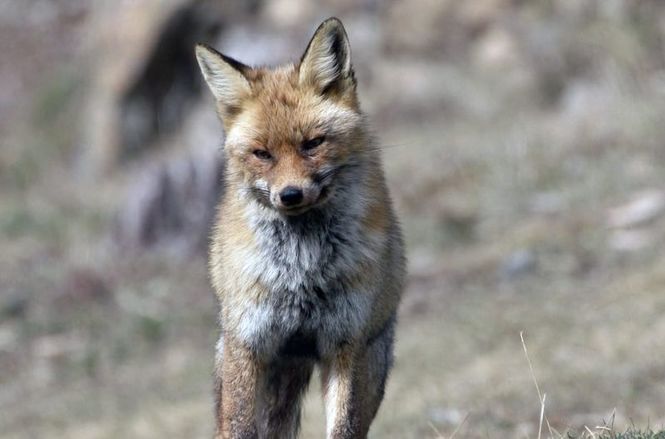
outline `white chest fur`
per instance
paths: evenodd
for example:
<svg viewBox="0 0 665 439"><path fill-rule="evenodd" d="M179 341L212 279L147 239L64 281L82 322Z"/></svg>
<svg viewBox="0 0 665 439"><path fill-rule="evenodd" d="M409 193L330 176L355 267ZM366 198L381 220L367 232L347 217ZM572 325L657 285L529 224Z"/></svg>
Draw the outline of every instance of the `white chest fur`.
<svg viewBox="0 0 665 439"><path fill-rule="evenodd" d="M318 212L294 218L261 218L253 222L252 226L257 245L243 256L243 275L268 287L268 293L257 303L233 311L236 331L243 341L263 357L271 357L279 353L285 342L295 334L304 334L315 342L317 355L326 356L337 345L357 336L367 324L373 301L372 286L356 282L363 268L376 264L381 246L381 240L361 233L358 212L331 212Z"/></svg>

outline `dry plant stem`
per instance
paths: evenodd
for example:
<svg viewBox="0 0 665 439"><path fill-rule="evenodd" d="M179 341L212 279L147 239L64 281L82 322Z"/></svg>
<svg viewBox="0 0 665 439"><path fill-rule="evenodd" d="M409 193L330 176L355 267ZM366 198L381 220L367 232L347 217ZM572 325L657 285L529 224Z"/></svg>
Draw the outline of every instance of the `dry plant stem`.
<svg viewBox="0 0 665 439"><path fill-rule="evenodd" d="M532 363L530 359L524 337L524 331L520 331L520 336L522 344L526 359L528 364L532 379L534 383L539 399L541 406L541 411L539 431L538 439L540 439L541 435L542 422L544 418L548 428L550 435L550 437L554 437L553 430L549 422L548 418L544 415L545 397L541 392L536 378Z"/></svg>
<svg viewBox="0 0 665 439"><path fill-rule="evenodd" d="M463 419L458 425L456 429L454 430L449 439L454 439L457 434L461 429L462 427L466 422L470 415L470 413L467 413Z"/></svg>
<svg viewBox="0 0 665 439"><path fill-rule="evenodd" d="M434 424L430 421L431 422L428 422L429 427L433 430L435 434L437 439L444 438L443 434L438 430Z"/></svg>
<svg viewBox="0 0 665 439"><path fill-rule="evenodd" d="M454 439L456 436L468 419L471 413L467 413L460 423L457 426L451 435L448 439ZM437 436L437 439L445 439L445 437L436 427L432 422L429 422L429 424L430 428L434 431Z"/></svg>

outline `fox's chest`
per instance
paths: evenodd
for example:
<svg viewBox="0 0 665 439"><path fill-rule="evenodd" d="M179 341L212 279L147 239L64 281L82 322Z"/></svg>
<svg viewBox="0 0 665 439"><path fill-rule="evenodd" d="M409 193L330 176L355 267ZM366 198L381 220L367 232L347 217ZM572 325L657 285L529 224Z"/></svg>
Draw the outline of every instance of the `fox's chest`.
<svg viewBox="0 0 665 439"><path fill-rule="evenodd" d="M369 244L359 232L358 227L351 221L340 219L322 219L316 218L309 221L301 221L293 223L285 223L278 221L267 222L257 225L256 240L250 276L254 277L263 285L278 293L282 291L307 291L312 298L320 297L321 290L327 290L340 279L356 271L369 252Z"/></svg>
<svg viewBox="0 0 665 439"><path fill-rule="evenodd" d="M250 348L263 358L271 358L280 355L326 357L340 345L358 336L368 321L371 300L370 295L360 291L330 291L326 298L313 297L308 291L283 291L274 293L270 300L245 309L238 321L236 332Z"/></svg>
<svg viewBox="0 0 665 439"><path fill-rule="evenodd" d="M357 282L360 267L366 264L372 250L371 245L351 227L337 227L332 223L318 230L305 227L295 230L286 230L278 225L268 224L252 258L250 270L246 273L269 290L257 302L238 312L236 333L240 334L244 341L262 356L313 354L324 357L338 345L358 335L367 322L371 306L372 295L369 286Z"/></svg>

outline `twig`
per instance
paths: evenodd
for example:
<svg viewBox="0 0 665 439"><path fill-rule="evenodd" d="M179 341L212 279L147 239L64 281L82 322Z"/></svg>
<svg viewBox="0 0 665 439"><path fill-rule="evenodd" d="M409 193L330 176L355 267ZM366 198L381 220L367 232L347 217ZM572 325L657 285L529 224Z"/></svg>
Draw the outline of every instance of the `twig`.
<svg viewBox="0 0 665 439"><path fill-rule="evenodd" d="M536 378L532 363L530 359L524 337L524 331L520 331L520 336L522 344L526 359L528 364L532 379L534 383L539 399L541 406L541 415L539 429L538 439L542 438L541 437L542 421L544 419L550 433L550 437L554 437L553 430L549 422L548 418L544 414L545 400L545 396L541 392Z"/></svg>
<svg viewBox="0 0 665 439"><path fill-rule="evenodd" d="M460 430L461 428L466 422L470 415L469 411L462 420L457 426L451 435L448 439L454 439L457 434ZM429 424L430 428L434 431L437 436L437 439L439 438L441 439L445 439L445 437L434 425L431 421L427 424Z"/></svg>
<svg viewBox="0 0 665 439"><path fill-rule="evenodd" d="M539 439L541 439L541 435L543 422L545 406L546 394L544 394L541 403L541 407L539 423L538 438Z"/></svg>
<svg viewBox="0 0 665 439"><path fill-rule="evenodd" d="M458 425L456 429L454 430L449 439L454 439L454 438L463 425L465 424L470 415L470 412L468 412L463 419Z"/></svg>
<svg viewBox="0 0 665 439"><path fill-rule="evenodd" d="M442 433L436 428L434 424L430 421L431 422L428 422L429 427L433 430L437 437L437 439L439 438L443 439L444 437Z"/></svg>

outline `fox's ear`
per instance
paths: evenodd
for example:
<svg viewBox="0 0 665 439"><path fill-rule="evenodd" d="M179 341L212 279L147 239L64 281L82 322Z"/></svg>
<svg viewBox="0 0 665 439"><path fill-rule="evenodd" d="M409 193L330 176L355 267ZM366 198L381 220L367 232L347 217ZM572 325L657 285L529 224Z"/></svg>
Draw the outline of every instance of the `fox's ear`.
<svg viewBox="0 0 665 439"><path fill-rule="evenodd" d="M299 69L299 81L301 85L310 85L315 87L320 93L324 94L334 90L342 93L350 90L355 91L355 80L351 60L351 50L347 35L341 21L336 18L329 18L318 27L302 57Z"/></svg>
<svg viewBox="0 0 665 439"><path fill-rule="evenodd" d="M251 94L251 88L245 74L251 68L233 59L224 55L209 47L201 44L196 45L196 57L201 70L207 84L217 101L229 108L238 107L243 99Z"/></svg>

